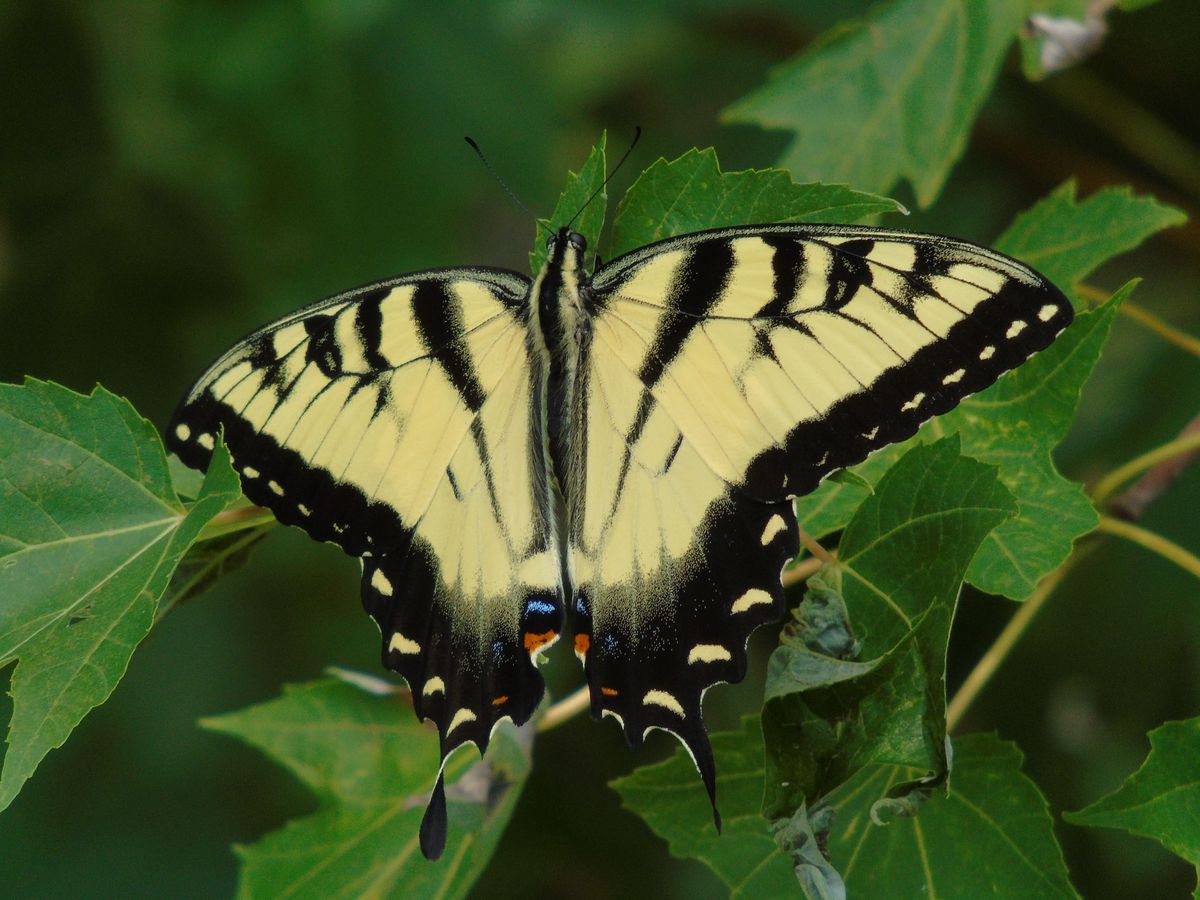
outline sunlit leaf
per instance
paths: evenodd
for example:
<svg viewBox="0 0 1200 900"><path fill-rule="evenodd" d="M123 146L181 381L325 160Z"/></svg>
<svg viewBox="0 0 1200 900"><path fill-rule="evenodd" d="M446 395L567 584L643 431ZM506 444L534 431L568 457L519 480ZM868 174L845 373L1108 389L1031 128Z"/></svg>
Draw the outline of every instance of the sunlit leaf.
<svg viewBox="0 0 1200 900"><path fill-rule="evenodd" d="M872 820L873 799L913 777L914 771L892 766L868 767L841 787L827 800L837 811L827 845L832 862L845 879L849 896L1070 898L1078 896L1070 883L1045 800L1035 784L1020 771L1022 755L1014 744L980 733L954 739L954 765L947 796L930 798L914 817L894 817L879 825Z"/></svg>
<svg viewBox="0 0 1200 900"><path fill-rule="evenodd" d="M954 770L947 795L931 797L913 817L893 817L878 825L870 817L877 798L919 774L917 770L885 765L868 766L837 790L820 810L810 810L832 865L844 880L848 897L1075 897L1043 795L1020 770L1022 757L1016 746L989 735L970 735L954 740ZM706 817L707 800L690 760L681 749L667 762L642 768L613 784L626 806L637 812L668 845L674 856L696 859L712 869L737 898L795 896L798 892L791 859L772 840L768 823L755 812L763 782L762 739L756 719L746 719L741 730L712 735L719 773L718 787L727 825L719 837ZM827 835L819 829L833 820Z"/></svg>
<svg viewBox="0 0 1200 900"><path fill-rule="evenodd" d="M19 660L12 679L13 712L0 784L0 809L8 806L45 755L63 742L88 711L106 700L123 676L134 649L150 629L158 602L177 564L206 522L241 496L239 485L224 447L218 447L196 503L185 510L172 489L166 457L156 432L126 401L100 388L87 397L53 384L29 380L22 386L0 385L0 662Z"/></svg>
<svg viewBox="0 0 1200 900"><path fill-rule="evenodd" d="M380 693L366 690L339 678L286 687L281 697L234 713L204 720L203 726L237 737L256 747L289 770L321 800L318 812L291 822L252 845L235 848L242 862L238 891L239 897L346 896L460 897L465 895L487 862L513 810L529 770L533 728L516 729L506 722L497 728L484 760L465 751L455 754L446 766L449 836L446 854L436 862L424 859L419 848L419 826L439 762L437 732L415 720L407 692Z"/></svg>
<svg viewBox="0 0 1200 900"><path fill-rule="evenodd" d="M842 184L796 183L788 172L778 169L721 172L715 151L694 149L671 161L660 159L643 172L625 195L614 219L612 255L618 255L654 241L691 232L723 226L796 222L853 223L880 213L902 211L903 207L889 198L854 190Z"/></svg>
<svg viewBox="0 0 1200 900"><path fill-rule="evenodd" d="M1028 210L1019 215L995 243L996 248L1033 266L1067 292L1106 261L1132 249L1157 232L1183 223L1187 216L1179 209L1161 203L1151 196L1135 196L1128 186L1111 187L1098 191L1081 201L1077 199L1075 182L1068 181Z"/></svg>
<svg viewBox="0 0 1200 900"><path fill-rule="evenodd" d="M607 192L602 188L606 175L606 132L602 135L578 173L569 172L566 186L562 192L550 218L538 220L539 224L535 238L535 248L530 254L530 268L536 276L547 260L546 239L560 228L570 224L572 229L585 237L590 251L595 252L598 246L600 233L606 216ZM588 203L597 190L598 194Z"/></svg>
<svg viewBox="0 0 1200 900"><path fill-rule="evenodd" d="M1018 33L1027 4L1024 0L891 0L855 22L834 28L773 73L768 82L724 111L724 120L790 131L797 135L779 162L801 181L837 182L886 193L903 177L911 183L921 207L933 203L952 166L963 153L974 119L990 91L1008 46Z"/></svg>
<svg viewBox="0 0 1200 900"><path fill-rule="evenodd" d="M639 767L632 775L611 782L625 806L638 814L668 845L673 856L697 859L710 868L730 890L731 896L747 898L787 896L796 892L796 878L789 860L778 848L759 812L763 785L763 743L757 718L746 718L740 731L715 733L711 737L717 770L717 796L723 812L724 825L721 835L716 834L708 801L693 764L684 751L678 749L671 759L656 765Z"/></svg>

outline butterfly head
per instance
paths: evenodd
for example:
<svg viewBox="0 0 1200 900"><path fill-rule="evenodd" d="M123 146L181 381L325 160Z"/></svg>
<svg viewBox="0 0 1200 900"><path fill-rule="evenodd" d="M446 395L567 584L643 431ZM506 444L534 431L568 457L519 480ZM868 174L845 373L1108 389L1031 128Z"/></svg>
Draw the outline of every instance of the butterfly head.
<svg viewBox="0 0 1200 900"><path fill-rule="evenodd" d="M587 239L581 234L571 230L567 227L562 227L547 240L548 263L572 271L581 271L584 267L584 259L587 249Z"/></svg>

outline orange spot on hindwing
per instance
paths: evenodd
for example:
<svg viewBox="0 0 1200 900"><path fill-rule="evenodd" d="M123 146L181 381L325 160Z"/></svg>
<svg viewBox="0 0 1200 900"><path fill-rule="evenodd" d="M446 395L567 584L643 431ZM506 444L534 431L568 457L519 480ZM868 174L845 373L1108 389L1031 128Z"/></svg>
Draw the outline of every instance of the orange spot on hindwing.
<svg viewBox="0 0 1200 900"><path fill-rule="evenodd" d="M552 643L557 637L557 632L553 630L540 633L525 633L524 638L524 646L527 652L531 654L537 653L541 649L548 644Z"/></svg>
<svg viewBox="0 0 1200 900"><path fill-rule="evenodd" d="M575 651L577 654L586 655L590 647L590 639L588 634L578 634L575 638Z"/></svg>

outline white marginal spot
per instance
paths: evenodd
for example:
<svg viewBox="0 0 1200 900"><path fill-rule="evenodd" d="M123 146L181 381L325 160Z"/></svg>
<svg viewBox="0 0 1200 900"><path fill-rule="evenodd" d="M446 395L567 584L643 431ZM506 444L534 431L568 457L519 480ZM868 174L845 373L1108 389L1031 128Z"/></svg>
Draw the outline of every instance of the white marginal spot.
<svg viewBox="0 0 1200 900"><path fill-rule="evenodd" d="M421 647L419 643L407 637L399 632L395 632L392 637L389 646L390 651L398 651L402 654L409 655L420 653Z"/></svg>
<svg viewBox="0 0 1200 900"><path fill-rule="evenodd" d="M752 588L746 592L734 602L731 608L731 613L736 614L744 612L756 605L765 604L769 605L773 603L773 599L767 591L759 588Z"/></svg>
<svg viewBox="0 0 1200 900"><path fill-rule="evenodd" d="M954 372L944 377L943 382L944 385L948 385L956 383L962 379L965 374L965 369L960 368Z"/></svg>
<svg viewBox="0 0 1200 900"><path fill-rule="evenodd" d="M197 441L202 447L208 450L213 450L215 443L212 433L204 433L198 436Z"/></svg>
<svg viewBox="0 0 1200 900"><path fill-rule="evenodd" d="M242 472L243 476L249 479L254 479L260 476L260 471L251 466L244 466Z"/></svg>
<svg viewBox="0 0 1200 900"><path fill-rule="evenodd" d="M273 480L268 482L268 486L271 491L277 495L282 496L284 493L284 488L277 482Z"/></svg>
<svg viewBox="0 0 1200 900"><path fill-rule="evenodd" d="M991 345L988 345L980 352L979 357L980 360L985 361L991 358L995 352L995 347Z"/></svg>
<svg viewBox="0 0 1200 900"><path fill-rule="evenodd" d="M186 441L190 438L191 430L187 424L181 423L176 428L175 433L178 439L182 441Z"/></svg>
<svg viewBox="0 0 1200 900"><path fill-rule="evenodd" d="M301 504L297 504L297 508L300 513L305 516L310 516L312 511L305 504L299 503Z"/></svg>
<svg viewBox="0 0 1200 900"><path fill-rule="evenodd" d="M703 663L721 661L731 661L731 654L727 648L718 644L697 644L691 648L687 658L689 664Z"/></svg>
<svg viewBox="0 0 1200 900"><path fill-rule="evenodd" d="M446 733L447 736L457 728L462 725L476 720L478 716L471 710L465 707L459 709L455 714L448 727Z"/></svg>
<svg viewBox="0 0 1200 900"><path fill-rule="evenodd" d="M1011 339L1019 335L1026 327L1025 321L1021 320L1015 320L1006 333L1006 338Z"/></svg>
<svg viewBox="0 0 1200 900"><path fill-rule="evenodd" d="M762 546L766 546L780 533L786 531L786 523L782 516L778 514L774 514L769 519L763 531L760 539Z"/></svg>
<svg viewBox="0 0 1200 900"><path fill-rule="evenodd" d="M684 709L675 696L665 691L659 690L650 690L645 695L643 699L643 705L655 705L660 706L672 712L681 717L685 716Z"/></svg>
<svg viewBox="0 0 1200 900"><path fill-rule="evenodd" d="M428 679L423 686L422 693L423 696L431 696L438 693L444 693L445 689L445 685L443 679L437 676Z"/></svg>
<svg viewBox="0 0 1200 900"><path fill-rule="evenodd" d="M876 427L872 428L870 432L863 434L863 437L868 440L873 440L876 436L878 434L879 428L877 425Z"/></svg>
<svg viewBox="0 0 1200 900"><path fill-rule="evenodd" d="M617 713L609 709L602 709L602 717L611 717L615 719L622 728L624 728L623 718Z"/></svg>
<svg viewBox="0 0 1200 900"><path fill-rule="evenodd" d="M371 580L371 585L381 594L386 597L392 596L393 592L393 587L391 583L380 569L376 569L373 574Z"/></svg>
<svg viewBox="0 0 1200 900"><path fill-rule="evenodd" d="M912 399L902 406L901 411L904 412L918 408L925 398L925 392L918 392Z"/></svg>
<svg viewBox="0 0 1200 900"><path fill-rule="evenodd" d="M1041 308L1038 314L1038 318L1043 322L1047 322L1057 314L1057 307L1051 303Z"/></svg>

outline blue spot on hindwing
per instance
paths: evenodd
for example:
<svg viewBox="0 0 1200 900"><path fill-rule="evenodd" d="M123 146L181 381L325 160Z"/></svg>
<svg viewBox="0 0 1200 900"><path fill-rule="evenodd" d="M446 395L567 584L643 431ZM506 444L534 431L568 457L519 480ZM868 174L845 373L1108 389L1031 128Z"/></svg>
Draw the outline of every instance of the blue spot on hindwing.
<svg viewBox="0 0 1200 900"><path fill-rule="evenodd" d="M525 611L527 615L555 615L557 612L557 605L550 601L537 598L533 598L527 601Z"/></svg>

